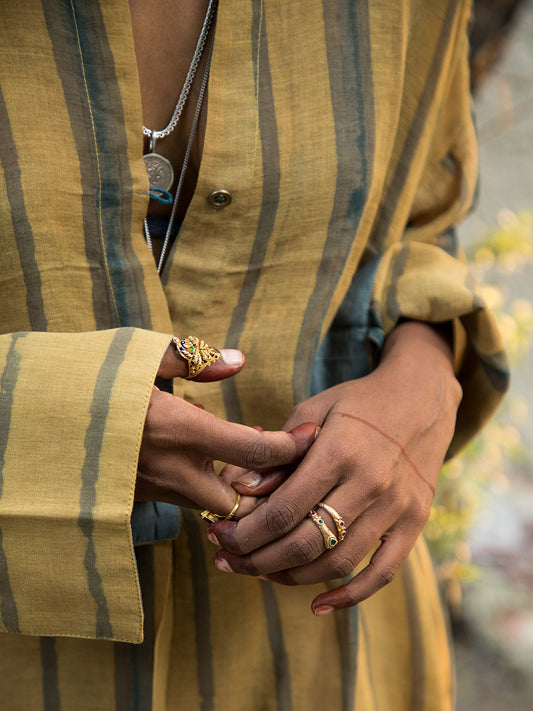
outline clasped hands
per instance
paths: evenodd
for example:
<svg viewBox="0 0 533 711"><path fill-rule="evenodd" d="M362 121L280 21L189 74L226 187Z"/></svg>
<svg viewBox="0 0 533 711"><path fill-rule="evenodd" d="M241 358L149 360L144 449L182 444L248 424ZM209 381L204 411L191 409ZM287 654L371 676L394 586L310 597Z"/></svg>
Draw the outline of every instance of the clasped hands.
<svg viewBox="0 0 533 711"><path fill-rule="evenodd" d="M140 455L136 498L158 500L222 513L232 511L237 491L242 497L235 521L222 521L209 525L209 538L220 546L214 562L223 571L264 577L285 585L307 584L348 577L370 555L369 561L349 581L316 597L311 604L314 613L320 615L359 603L390 582L409 553L428 518L440 469L454 430L461 389L454 376L449 344L432 327L409 321L398 326L387 339L378 368L368 376L333 387L297 405L280 432L266 432L221 420L200 408L155 389L149 407ZM322 501L341 514L348 531L344 540L330 550L325 550L322 533L307 514ZM239 351L222 351L222 357L195 380L217 380L234 374L242 368L245 361ZM163 358L159 372L162 377L183 377L187 370L170 348ZM336 524L326 509L317 510L333 532ZM228 463L219 477L215 474L214 459Z"/></svg>

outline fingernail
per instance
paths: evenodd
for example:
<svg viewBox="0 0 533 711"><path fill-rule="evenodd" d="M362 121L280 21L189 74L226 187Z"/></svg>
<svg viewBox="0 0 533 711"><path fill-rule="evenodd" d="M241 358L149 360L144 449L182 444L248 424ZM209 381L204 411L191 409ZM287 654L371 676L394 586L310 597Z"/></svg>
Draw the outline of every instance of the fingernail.
<svg viewBox="0 0 533 711"><path fill-rule="evenodd" d="M219 557L215 559L215 564L218 569L224 572L230 573L234 573L226 559Z"/></svg>
<svg viewBox="0 0 533 711"><path fill-rule="evenodd" d="M320 606L314 609L313 611L316 616L323 616L331 613L331 612L335 609L331 606L323 605L325 606Z"/></svg>
<svg viewBox="0 0 533 711"><path fill-rule="evenodd" d="M218 540L215 534L210 532L207 533L208 540L212 543L216 545L220 545Z"/></svg>
<svg viewBox="0 0 533 711"><path fill-rule="evenodd" d="M316 440L321 430L321 428L322 427L318 426L315 428L314 435L314 440Z"/></svg>
<svg viewBox="0 0 533 711"><path fill-rule="evenodd" d="M261 475L255 472L249 472L237 478L236 482L237 481L249 487L254 487L258 485L262 479Z"/></svg>
<svg viewBox="0 0 533 711"><path fill-rule="evenodd" d="M242 352L238 350L234 349L223 349L220 351L222 359L227 366L236 367L241 366L244 360L244 356Z"/></svg>

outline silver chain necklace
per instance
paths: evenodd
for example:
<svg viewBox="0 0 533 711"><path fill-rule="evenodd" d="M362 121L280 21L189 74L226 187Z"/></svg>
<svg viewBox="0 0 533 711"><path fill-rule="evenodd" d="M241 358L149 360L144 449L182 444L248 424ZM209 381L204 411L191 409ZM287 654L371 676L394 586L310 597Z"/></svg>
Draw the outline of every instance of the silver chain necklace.
<svg viewBox="0 0 533 711"><path fill-rule="evenodd" d="M185 154L181 169L173 202L172 209L164 239L160 257L157 266L157 273L160 274L169 248L172 237L172 230L175 220L177 207L189 161L193 143L197 128L204 97L205 97L212 54L213 44L211 45L197 103ZM149 230L148 219L144 219L144 229L146 241L151 252L153 255L153 248L152 241Z"/></svg>
<svg viewBox="0 0 533 711"><path fill-rule="evenodd" d="M174 181L174 172L171 162L164 156L155 151L156 141L169 135L177 126L188 97L199 66L216 8L217 0L210 0L195 49L186 77L171 118L167 126L161 130L152 130L143 125L143 135L150 137L149 152L143 156L149 179L152 197L163 194L168 193Z"/></svg>
<svg viewBox="0 0 533 711"><path fill-rule="evenodd" d="M150 153L143 155L150 182L150 193L153 198L153 193L167 193L174 181L174 173L172 165L168 159L155 152L155 143L158 138L168 136L177 126L196 74L205 46L210 27L214 16L218 0L210 0L204 21L192 60L182 89L177 104L170 121L166 128L159 131L153 131L143 126L143 134L150 137ZM181 168L174 197L172 201L172 209L156 271L160 274L172 239L172 230L175 220L177 208L189 162L195 136L206 91L214 43L214 36L210 47L188 139L184 158ZM145 240L153 256L153 246L147 217L144 221Z"/></svg>

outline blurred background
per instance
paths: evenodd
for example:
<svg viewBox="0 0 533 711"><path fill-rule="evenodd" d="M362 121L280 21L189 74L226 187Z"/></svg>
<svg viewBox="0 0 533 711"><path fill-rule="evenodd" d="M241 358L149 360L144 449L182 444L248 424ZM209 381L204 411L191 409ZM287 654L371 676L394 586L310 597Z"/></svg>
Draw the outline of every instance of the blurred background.
<svg viewBox="0 0 533 711"><path fill-rule="evenodd" d="M509 709L533 710L533 419L530 412L533 400L533 0L474 0L475 16L471 31L472 84L480 151L480 184L477 208L460 228L460 237L487 300L498 316L511 361L512 387L505 404L483 434L458 459L446 465L426 533L437 568L443 594L451 613L458 677L458 711L501 711Z"/></svg>

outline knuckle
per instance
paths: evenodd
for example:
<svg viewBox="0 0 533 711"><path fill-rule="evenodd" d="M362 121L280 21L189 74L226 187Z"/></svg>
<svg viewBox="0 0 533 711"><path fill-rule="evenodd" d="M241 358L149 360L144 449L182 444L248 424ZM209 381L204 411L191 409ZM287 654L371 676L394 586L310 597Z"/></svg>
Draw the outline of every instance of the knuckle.
<svg viewBox="0 0 533 711"><path fill-rule="evenodd" d="M329 560L329 573L331 579L335 579L344 578L352 573L354 569L354 565L352 561L345 556L338 556Z"/></svg>
<svg viewBox="0 0 533 711"><path fill-rule="evenodd" d="M395 510L401 513L408 511L410 507L412 502L412 498L410 494L406 490L402 489L403 490L396 490L394 493L394 500Z"/></svg>
<svg viewBox="0 0 533 711"><path fill-rule="evenodd" d="M336 450L335 455L336 460L338 466L341 470L350 471L357 469L357 462L354 458L353 448L350 443L344 443L344 445L339 445Z"/></svg>
<svg viewBox="0 0 533 711"><path fill-rule="evenodd" d="M384 587L392 582L396 575L399 569L399 564L389 564L383 568L378 571L377 576L377 583L379 588Z"/></svg>
<svg viewBox="0 0 533 711"><path fill-rule="evenodd" d="M252 468L259 468L257 469L265 468L269 463L269 449L264 438L259 434L249 446L245 456L245 466Z"/></svg>
<svg viewBox="0 0 533 711"><path fill-rule="evenodd" d="M292 563L296 565L302 565L313 560L319 556L322 551L322 545L317 542L314 537L304 538L298 537L291 543L290 552L290 558Z"/></svg>
<svg viewBox="0 0 533 711"><path fill-rule="evenodd" d="M284 535L294 528L297 522L295 512L287 504L280 503L273 507L268 507L265 512L265 525L270 535L276 538Z"/></svg>
<svg viewBox="0 0 533 711"><path fill-rule="evenodd" d="M385 473L379 472L375 472L370 483L370 493L371 497L375 500L384 496L387 491L389 487L389 483L388 478Z"/></svg>
<svg viewBox="0 0 533 711"><path fill-rule="evenodd" d="M412 523L416 526L420 528L424 526L427 521L429 517L430 511L430 507L420 500L416 500L410 503L409 510L409 518Z"/></svg>

